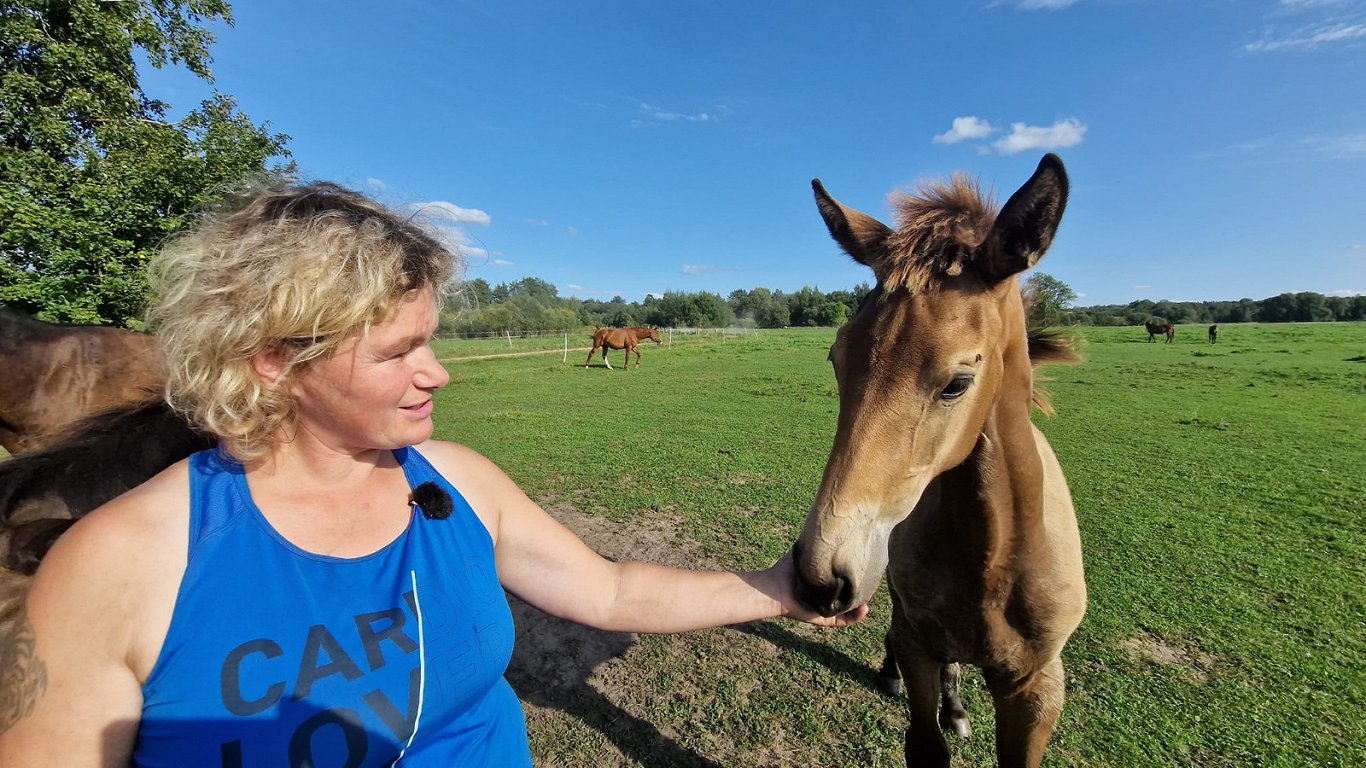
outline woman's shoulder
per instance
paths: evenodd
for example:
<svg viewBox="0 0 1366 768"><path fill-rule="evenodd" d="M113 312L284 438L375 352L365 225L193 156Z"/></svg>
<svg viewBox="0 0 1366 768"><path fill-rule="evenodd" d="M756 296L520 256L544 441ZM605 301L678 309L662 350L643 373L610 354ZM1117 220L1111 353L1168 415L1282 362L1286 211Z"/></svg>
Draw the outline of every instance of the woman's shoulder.
<svg viewBox="0 0 1366 768"><path fill-rule="evenodd" d="M121 582L125 586L166 569L183 568L187 543L189 505L188 500L189 478L187 459L173 465L139 486L119 496L86 515L60 536L41 564L39 576L63 581L74 580L88 589L99 589L98 584L89 583L92 578L104 584Z"/></svg>
<svg viewBox="0 0 1366 768"><path fill-rule="evenodd" d="M503 472L490 460L472 448L455 442L436 440L430 440L412 447L441 474L454 483L459 479L472 480L480 480L492 475L502 476Z"/></svg>
<svg viewBox="0 0 1366 768"><path fill-rule="evenodd" d="M472 448L453 442L431 440L414 447L431 465L439 473L459 491L496 540L502 512L509 502L522 496L521 492L501 468Z"/></svg>
<svg viewBox="0 0 1366 768"><path fill-rule="evenodd" d="M160 647L156 629L166 623L184 567L188 542L188 461L182 461L88 514L61 535L41 563L29 592L30 611L46 614L54 627L84 627L79 634L106 652L115 652L144 668L147 647ZM75 637L62 631L60 637Z"/></svg>

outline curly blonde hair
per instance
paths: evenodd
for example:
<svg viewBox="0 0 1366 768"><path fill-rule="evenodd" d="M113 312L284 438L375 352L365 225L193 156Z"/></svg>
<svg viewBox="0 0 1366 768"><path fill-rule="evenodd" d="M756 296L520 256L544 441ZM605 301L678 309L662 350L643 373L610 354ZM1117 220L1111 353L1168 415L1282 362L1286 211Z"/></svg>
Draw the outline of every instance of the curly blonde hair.
<svg viewBox="0 0 1366 768"><path fill-rule="evenodd" d="M457 258L421 225L360 194L331 183L258 189L207 213L198 226L172 240L149 264L154 298L148 319L159 338L167 364L166 401L200 428L219 437L221 445L242 462L266 456L293 428L297 408L286 387L266 385L253 371L251 357L274 346L286 354L286 376L298 367L327 354L346 338L390 317L406 293L431 287L440 301L450 292Z"/></svg>

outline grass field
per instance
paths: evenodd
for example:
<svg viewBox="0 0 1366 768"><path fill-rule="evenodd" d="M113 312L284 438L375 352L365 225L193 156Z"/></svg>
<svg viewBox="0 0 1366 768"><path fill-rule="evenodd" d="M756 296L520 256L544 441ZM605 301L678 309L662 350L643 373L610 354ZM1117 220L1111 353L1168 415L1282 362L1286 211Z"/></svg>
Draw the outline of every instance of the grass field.
<svg viewBox="0 0 1366 768"><path fill-rule="evenodd" d="M1082 528L1091 597L1089 615L1067 649L1069 703L1045 764L1056 766L1357 766L1366 764L1366 441L1366 324L1224 325L1215 347L1182 327L1174 344L1148 343L1141 329L1083 329L1085 363L1045 370L1058 415L1038 418L1068 474ZM497 461L536 498L615 556L742 568L764 567L785 552L797 534L825 463L838 405L826 353L832 330L784 331L643 348L639 370L583 369L582 353L451 361L452 384L439 395L438 436L468 443ZM837 632L778 622L674 636L594 636L524 618L528 633L554 638L534 646L538 664L561 669L554 695L514 678L528 707L539 765L899 765L903 707L870 688L889 612L883 591L865 625ZM980 677L968 675L965 690L977 735L953 747L962 765L991 766L992 723ZM443 358L464 355L463 342L441 342Z"/></svg>

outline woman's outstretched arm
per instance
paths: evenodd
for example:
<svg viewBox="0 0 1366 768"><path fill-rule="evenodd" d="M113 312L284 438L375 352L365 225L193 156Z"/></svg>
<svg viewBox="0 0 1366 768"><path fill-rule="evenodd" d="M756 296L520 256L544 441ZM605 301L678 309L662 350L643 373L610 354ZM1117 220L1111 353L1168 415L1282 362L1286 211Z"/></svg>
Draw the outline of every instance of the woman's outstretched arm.
<svg viewBox="0 0 1366 768"><path fill-rule="evenodd" d="M601 556L527 497L498 467L469 449L448 443L423 446L424 453L460 488L494 538L498 572L504 587L520 598L552 615L605 630L665 633L712 627L782 616L825 626L846 626L864 618L866 605L839 617L825 618L802 607L792 594L793 570L788 556L766 570L749 572L687 570L640 562L613 562Z"/></svg>

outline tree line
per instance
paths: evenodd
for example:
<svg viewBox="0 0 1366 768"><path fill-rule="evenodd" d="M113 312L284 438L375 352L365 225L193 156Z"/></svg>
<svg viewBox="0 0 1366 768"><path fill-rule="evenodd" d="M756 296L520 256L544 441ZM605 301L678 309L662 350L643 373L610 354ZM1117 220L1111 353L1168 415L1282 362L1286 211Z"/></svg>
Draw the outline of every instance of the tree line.
<svg viewBox="0 0 1366 768"><path fill-rule="evenodd" d="M762 287L733 291L726 297L707 292L667 292L660 296L648 296L641 302L626 302L620 295L608 301L559 296L556 286L538 278L528 277L517 281L492 285L482 278L467 280L442 318L442 333L468 335L558 331L584 326L731 327L774 328L801 326L838 326L845 322L872 289L866 282L847 290L825 293L812 286L789 293ZM1069 286L1046 273L1033 273L1023 286L1031 301L1031 321L1041 325L1085 325L1126 326L1146 323L1204 324L1250 322L1306 322L1366 320L1366 296L1336 297L1315 293L1288 293L1260 300L1200 302L1137 301L1124 305L1073 307L1076 295Z"/></svg>
<svg viewBox="0 0 1366 768"><path fill-rule="evenodd" d="M442 317L441 333L471 335L562 330L588 325L611 326L653 325L659 327L733 327L770 328L797 326L840 326L872 289L866 282L851 289L826 293L810 286L791 293L761 287L732 291L727 298L715 293L667 291L662 295L649 295L641 302L628 302L618 295L608 301L559 296L556 286L533 276L513 282L491 285L481 278L466 280Z"/></svg>

